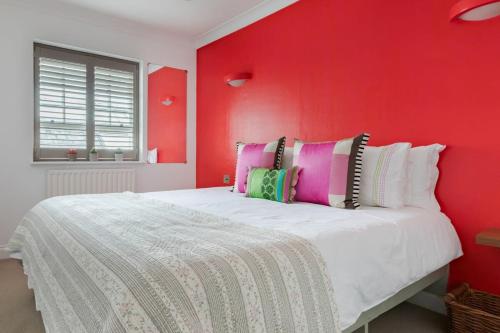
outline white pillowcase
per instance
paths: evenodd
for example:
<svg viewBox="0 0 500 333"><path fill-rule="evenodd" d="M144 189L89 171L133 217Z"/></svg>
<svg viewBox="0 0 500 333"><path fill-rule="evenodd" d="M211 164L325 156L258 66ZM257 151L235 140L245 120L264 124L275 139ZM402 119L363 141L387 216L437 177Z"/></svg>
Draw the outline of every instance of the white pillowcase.
<svg viewBox="0 0 500 333"><path fill-rule="evenodd" d="M360 201L361 205L388 207L389 208L399 208L404 206L405 202L405 195L407 179L407 175L408 155L411 147L411 143L396 143L391 145L379 147L374 147L366 146L362 158L362 167L360 187Z"/></svg>
<svg viewBox="0 0 500 333"><path fill-rule="evenodd" d="M440 206L434 194L436 185L439 175L437 164L439 160L439 153L447 147L439 144L431 144L433 145L411 148L408 157L408 183L406 193L405 204L409 206L419 207L437 211L440 211Z"/></svg>
<svg viewBox="0 0 500 333"><path fill-rule="evenodd" d="M293 166L293 152L294 148L292 147L285 147L283 155L282 164L282 168L285 169L291 169Z"/></svg>

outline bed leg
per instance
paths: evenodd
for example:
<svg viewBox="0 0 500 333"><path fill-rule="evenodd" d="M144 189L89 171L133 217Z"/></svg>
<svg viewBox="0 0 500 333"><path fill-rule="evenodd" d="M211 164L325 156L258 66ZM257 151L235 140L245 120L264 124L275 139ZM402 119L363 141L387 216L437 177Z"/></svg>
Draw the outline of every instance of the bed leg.
<svg viewBox="0 0 500 333"><path fill-rule="evenodd" d="M364 326L364 333L369 333L369 325L367 322Z"/></svg>

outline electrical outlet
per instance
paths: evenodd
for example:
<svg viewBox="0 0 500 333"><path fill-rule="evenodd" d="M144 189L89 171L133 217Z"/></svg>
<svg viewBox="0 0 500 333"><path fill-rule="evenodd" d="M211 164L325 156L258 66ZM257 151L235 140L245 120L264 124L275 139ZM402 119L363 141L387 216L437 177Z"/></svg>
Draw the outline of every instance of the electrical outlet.
<svg viewBox="0 0 500 333"><path fill-rule="evenodd" d="M223 183L225 184L229 184L230 182L230 176L228 175L224 175L223 178Z"/></svg>

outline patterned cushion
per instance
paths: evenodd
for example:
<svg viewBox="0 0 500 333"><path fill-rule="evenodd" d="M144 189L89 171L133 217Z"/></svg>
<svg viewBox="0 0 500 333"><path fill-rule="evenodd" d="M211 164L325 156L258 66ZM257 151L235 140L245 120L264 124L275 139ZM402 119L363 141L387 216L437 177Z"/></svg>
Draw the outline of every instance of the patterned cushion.
<svg viewBox="0 0 500 333"><path fill-rule="evenodd" d="M345 208L354 209L358 207L359 186L361 173L361 160L364 148L369 138L369 134L362 134L357 137L336 141L313 143L305 143L296 139L294 147L294 152L293 165L301 168L301 174L297 184L295 200L333 206L340 208Z"/></svg>
<svg viewBox="0 0 500 333"><path fill-rule="evenodd" d="M411 147L411 143L396 143L391 145L379 147L365 147L362 159L362 172L360 186L360 201L361 205L378 206L392 208L399 208L404 206L404 200L407 177L408 154Z"/></svg>
<svg viewBox="0 0 500 333"><path fill-rule="evenodd" d="M246 185L249 168L256 167L271 168L280 169L281 167L282 156L285 144L285 137L283 137L278 140L267 144L257 144L253 143L247 144L239 142L237 144L237 156L235 180L233 191L244 193L246 192Z"/></svg>
<svg viewBox="0 0 500 333"><path fill-rule="evenodd" d="M296 186L298 178L298 168L294 167L290 169L278 169L256 168L252 168L249 173L247 182L246 193L247 197L266 199L285 203L292 202L295 195L295 191L294 187Z"/></svg>

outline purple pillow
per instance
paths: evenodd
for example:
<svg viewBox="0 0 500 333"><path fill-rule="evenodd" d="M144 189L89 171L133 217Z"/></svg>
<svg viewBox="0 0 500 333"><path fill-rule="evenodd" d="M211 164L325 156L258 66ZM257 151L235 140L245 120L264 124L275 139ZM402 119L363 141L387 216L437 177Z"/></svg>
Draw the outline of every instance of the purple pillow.
<svg viewBox="0 0 500 333"><path fill-rule="evenodd" d="M233 191L242 193L246 193L246 184L249 171L252 168L271 168L280 169L281 167L282 157L285 144L285 137L279 138L279 140L268 143L260 144L251 143L247 144L239 142L237 144L237 156L235 180Z"/></svg>
<svg viewBox="0 0 500 333"><path fill-rule="evenodd" d="M340 208L345 208L354 209L359 207L358 199L361 173L361 160L363 152L369 138L369 134L362 134L357 137L336 141L313 143L307 143L296 140L294 147L293 165L301 168L301 174L296 189L295 201L301 201L333 206Z"/></svg>

